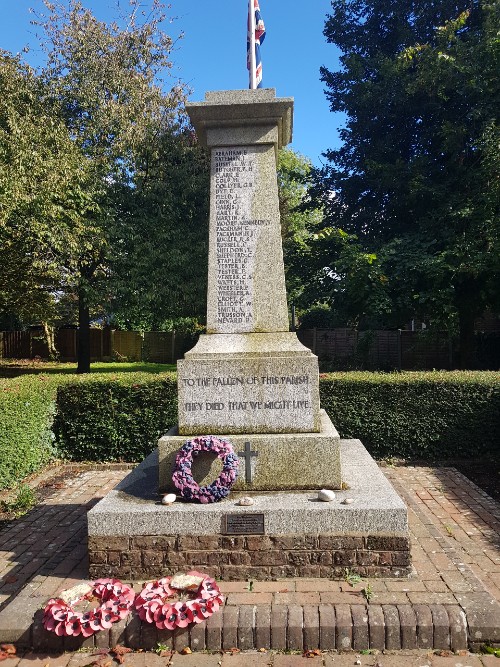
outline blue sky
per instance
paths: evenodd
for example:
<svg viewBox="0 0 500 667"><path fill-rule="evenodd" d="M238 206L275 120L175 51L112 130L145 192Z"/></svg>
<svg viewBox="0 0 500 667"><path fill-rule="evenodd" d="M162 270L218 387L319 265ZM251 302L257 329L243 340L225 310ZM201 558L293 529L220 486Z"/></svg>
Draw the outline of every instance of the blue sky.
<svg viewBox="0 0 500 667"><path fill-rule="evenodd" d="M318 166L325 160L320 156L325 150L339 145L338 129L342 122L342 115L330 113L323 86L319 78L319 67L324 64L330 69L338 68L338 52L335 46L327 43L322 33L326 16L330 8L329 0L313 0L306 6L298 0L260 0L262 16L266 24L267 36L262 48L264 86L275 88L278 96L294 97L295 101L293 148L307 156ZM206 90L238 89L248 87L248 74L246 68L246 30L247 0L220 0L214 4L203 0L172 0L168 15L175 19L165 29L174 37L184 33L173 56L176 74L192 88L191 100L203 100ZM0 48L16 53L29 43L31 50L26 59L34 66L41 64L43 55L38 48L29 8L41 9L41 0L16 0L3 3L0 24ZM81 0L100 20L110 20L114 15L115 0ZM128 0L120 0L124 8Z"/></svg>

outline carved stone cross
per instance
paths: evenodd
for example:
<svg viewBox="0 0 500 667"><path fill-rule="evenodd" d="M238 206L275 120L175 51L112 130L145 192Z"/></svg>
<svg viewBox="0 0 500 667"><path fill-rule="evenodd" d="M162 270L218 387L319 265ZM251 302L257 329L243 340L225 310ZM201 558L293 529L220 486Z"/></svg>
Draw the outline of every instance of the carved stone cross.
<svg viewBox="0 0 500 667"><path fill-rule="evenodd" d="M251 461L251 457L257 457L258 453L255 451L251 451L251 442L245 442L245 450L242 452L238 452L238 456L245 458L245 481L247 484L251 484L253 480L252 474Z"/></svg>

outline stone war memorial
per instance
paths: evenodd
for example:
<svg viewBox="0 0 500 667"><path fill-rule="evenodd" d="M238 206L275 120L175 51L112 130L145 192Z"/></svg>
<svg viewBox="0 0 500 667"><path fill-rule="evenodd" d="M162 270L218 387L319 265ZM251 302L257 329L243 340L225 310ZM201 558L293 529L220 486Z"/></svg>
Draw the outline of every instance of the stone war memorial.
<svg viewBox="0 0 500 667"><path fill-rule="evenodd" d="M277 98L273 89L208 92L204 101L186 105L199 139L211 152L211 176L207 311L207 332L178 365L178 425L160 439L157 449L88 513L90 577L111 576L132 579L159 577L194 568L225 580L344 576L346 568L363 576L406 577L411 571L407 508L359 440L342 440L325 411L320 408L318 360L289 330L279 213L276 167L277 150L292 140L293 98ZM200 487L214 489L217 497L195 496ZM187 493L179 493L179 479L186 482ZM210 446L197 448L200 441Z"/></svg>

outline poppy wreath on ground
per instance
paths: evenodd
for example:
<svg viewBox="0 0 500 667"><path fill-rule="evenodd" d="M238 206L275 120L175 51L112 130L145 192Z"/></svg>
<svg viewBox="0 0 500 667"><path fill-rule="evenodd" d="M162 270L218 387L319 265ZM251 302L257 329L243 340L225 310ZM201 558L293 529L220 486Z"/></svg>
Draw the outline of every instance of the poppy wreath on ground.
<svg viewBox="0 0 500 667"><path fill-rule="evenodd" d="M178 627L183 629L192 623L200 623L217 611L223 603L224 598L214 579L194 571L187 573L187 577L202 579L201 583L196 583L196 587L183 589L176 588L171 585L175 577L166 577L159 580L147 583L135 600L135 608L141 620L151 624L155 624L157 628L172 630Z"/></svg>
<svg viewBox="0 0 500 667"><path fill-rule="evenodd" d="M127 617L133 605L135 594L132 588L115 579L99 579L90 584L84 583L64 591L56 598L50 599L45 607L43 622L44 628L55 633L60 636L81 635L88 637L102 629L109 629L114 623ZM74 608L80 605L88 608L78 611ZM101 604L94 606L96 602Z"/></svg>
<svg viewBox="0 0 500 667"><path fill-rule="evenodd" d="M238 470L238 458L233 449L231 443L213 436L200 436L187 441L179 450L176 457L172 480L184 500L195 501L206 504L219 501L226 497L237 478ZM209 485L201 487L194 479L192 473L193 460L203 452L214 453L222 460L223 464L222 472L216 480Z"/></svg>

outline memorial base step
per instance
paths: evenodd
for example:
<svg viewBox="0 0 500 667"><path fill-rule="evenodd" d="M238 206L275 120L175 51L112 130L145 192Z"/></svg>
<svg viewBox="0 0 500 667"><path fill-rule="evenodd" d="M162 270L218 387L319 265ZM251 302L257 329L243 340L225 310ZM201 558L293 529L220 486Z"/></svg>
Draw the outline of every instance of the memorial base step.
<svg viewBox="0 0 500 667"><path fill-rule="evenodd" d="M88 513L90 573L92 577L115 576L127 579L156 578L185 569L201 569L221 579L249 579L262 580L287 577L342 577L346 568L363 576L407 576L411 570L407 508L359 440L342 440L341 445L343 488L335 492L335 499L330 502L319 501L315 490L291 492L258 492L253 494L254 505L238 506L239 493L233 493L222 502L205 505L180 502L164 507L157 491L158 451L152 454Z"/></svg>

